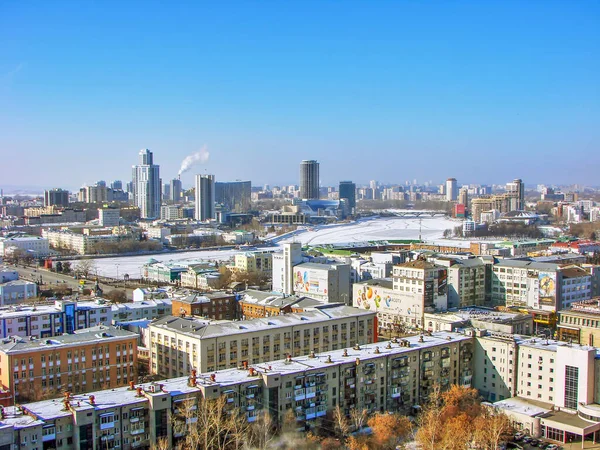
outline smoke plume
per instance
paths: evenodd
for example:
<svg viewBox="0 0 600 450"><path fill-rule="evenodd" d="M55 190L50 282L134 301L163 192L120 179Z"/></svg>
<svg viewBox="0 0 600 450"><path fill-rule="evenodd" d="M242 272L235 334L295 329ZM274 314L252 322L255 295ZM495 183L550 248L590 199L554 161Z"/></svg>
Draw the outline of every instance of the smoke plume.
<svg viewBox="0 0 600 450"><path fill-rule="evenodd" d="M181 167L178 173L180 175L189 170L196 164L205 163L209 158L209 153L205 144L199 151L187 156L182 162Z"/></svg>

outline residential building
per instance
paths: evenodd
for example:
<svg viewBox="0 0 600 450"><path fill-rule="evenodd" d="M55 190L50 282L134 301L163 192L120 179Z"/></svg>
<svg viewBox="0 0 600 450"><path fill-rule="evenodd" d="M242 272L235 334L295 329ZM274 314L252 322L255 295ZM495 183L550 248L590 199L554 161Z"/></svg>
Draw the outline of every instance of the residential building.
<svg viewBox="0 0 600 450"><path fill-rule="evenodd" d="M434 258L433 262L438 265L447 267L447 308L463 308L469 306L482 306L486 304L486 275L488 266L483 258L454 258L450 256L444 257Z"/></svg>
<svg viewBox="0 0 600 450"><path fill-rule="evenodd" d="M52 189L44 191L44 206L59 206L68 207L69 203L69 191L57 188Z"/></svg>
<svg viewBox="0 0 600 450"><path fill-rule="evenodd" d="M235 181L233 182L215 182L214 186L215 190L215 201L223 206L228 210L234 213L247 213L251 208L251 181Z"/></svg>
<svg viewBox="0 0 600 450"><path fill-rule="evenodd" d="M516 179L506 184L506 192L510 198L510 211L521 210L525 210L525 205L524 184L521 179Z"/></svg>
<svg viewBox="0 0 600 450"><path fill-rule="evenodd" d="M217 287L220 279L220 274L216 266L212 263L201 263L199 264L189 264L186 272L181 272L180 277L180 285L183 287L187 287L197 289L212 289Z"/></svg>
<svg viewBox="0 0 600 450"><path fill-rule="evenodd" d="M184 317L193 316L217 320L233 320L238 318L238 308L236 295L221 291L212 293L200 294L192 294L185 297L172 299L171 315Z"/></svg>
<svg viewBox="0 0 600 450"><path fill-rule="evenodd" d="M319 163L315 160L302 160L300 167L300 198L307 200L318 199L320 198L319 187L320 180L319 169Z"/></svg>
<svg viewBox="0 0 600 450"><path fill-rule="evenodd" d="M164 317L171 314L172 303L171 299L165 298L167 299L158 299L120 303L116 303L111 305L112 318L115 325L120 323L146 319L152 320Z"/></svg>
<svg viewBox="0 0 600 450"><path fill-rule="evenodd" d="M113 228L91 229L76 230L62 229L46 229L42 230L42 236L49 243L51 247L56 248L70 250L80 255L96 253L101 248L103 244L112 244L129 240L135 240L137 237L130 230L123 227L115 227Z"/></svg>
<svg viewBox="0 0 600 450"><path fill-rule="evenodd" d="M508 334L516 334L531 335L534 331L533 315L507 310L502 310L479 307L469 307L450 311L434 313L425 313L425 330L429 332L446 331L457 331L467 328L483 329L492 332Z"/></svg>
<svg viewBox="0 0 600 450"><path fill-rule="evenodd" d="M272 262L273 252L269 251L257 251L253 252L237 253L234 258L234 266L236 271L258 273L271 275L272 271Z"/></svg>
<svg viewBox="0 0 600 450"><path fill-rule="evenodd" d="M302 296L290 295L290 296L269 292L253 290L246 290L241 293L241 297L238 301L240 318L243 320L276 316L293 313L300 313L320 305L324 305L322 301Z"/></svg>
<svg viewBox="0 0 600 450"><path fill-rule="evenodd" d="M0 343L0 381L2 388L12 393L15 402L31 401L39 399L46 395L59 394L64 391L88 392L94 389L119 387L137 379L137 335L114 327L98 326L77 331L73 334L66 334L43 339L15 337L4 338Z"/></svg>
<svg viewBox="0 0 600 450"><path fill-rule="evenodd" d="M161 205L161 211L160 216L161 220L170 221L181 219L183 218L183 208L179 205Z"/></svg>
<svg viewBox="0 0 600 450"><path fill-rule="evenodd" d="M204 175L198 174L195 178L195 220L202 221L210 220L215 218L215 179L214 175Z"/></svg>
<svg viewBox="0 0 600 450"><path fill-rule="evenodd" d="M439 376L444 389L454 383L468 386L472 367L473 337L452 333L440 333L432 336L413 337L384 345L361 345L333 351L320 355L309 355L205 373L191 372L184 377L165 380L160 382L93 392L88 395L70 394L61 401L49 400L22 405L21 409L6 408L0 422L0 440L12 445L27 444L44 436L44 444L60 450L68 449L148 447L163 437L170 448L175 448L187 434L186 418L201 399L227 398L226 410L237 408L249 422L254 422L268 407L275 423L282 424L286 415L293 411L297 425L303 429L314 429L339 406L348 417L352 409L373 412L384 410L406 414L414 413L413 406L421 403L432 387L434 377Z"/></svg>
<svg viewBox="0 0 600 450"><path fill-rule="evenodd" d="M449 201L457 201L458 197L458 187L457 180L454 178L448 178L446 181L446 187L445 191L446 195L446 200Z"/></svg>
<svg viewBox="0 0 600 450"><path fill-rule="evenodd" d="M159 166L154 164L152 151L143 148L139 153L139 164L132 167L133 204L140 208L140 217L143 219L154 219L160 217L161 193L161 183L159 171Z"/></svg>
<svg viewBox="0 0 600 450"><path fill-rule="evenodd" d="M180 376L190 372L193 367L201 372L218 370L238 366L245 362L249 364L256 364L284 357L288 354L297 355L305 355L313 351L318 353L346 347L352 343L365 344L375 342L377 338L375 327L375 313L337 304L322 306L300 314L292 314L242 321L215 323L190 317L182 318L172 316L163 318L151 323L149 328L151 339L151 372L167 377Z"/></svg>

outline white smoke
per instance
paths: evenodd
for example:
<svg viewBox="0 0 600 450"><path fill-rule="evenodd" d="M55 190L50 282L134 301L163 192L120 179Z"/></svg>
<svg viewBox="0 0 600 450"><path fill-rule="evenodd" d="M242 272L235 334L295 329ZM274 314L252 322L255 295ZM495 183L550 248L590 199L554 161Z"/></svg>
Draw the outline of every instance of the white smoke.
<svg viewBox="0 0 600 450"><path fill-rule="evenodd" d="M198 152L192 154L187 156L182 162L181 167L178 173L180 175L185 172L191 169L195 165L201 163L205 163L209 158L209 153L205 144Z"/></svg>

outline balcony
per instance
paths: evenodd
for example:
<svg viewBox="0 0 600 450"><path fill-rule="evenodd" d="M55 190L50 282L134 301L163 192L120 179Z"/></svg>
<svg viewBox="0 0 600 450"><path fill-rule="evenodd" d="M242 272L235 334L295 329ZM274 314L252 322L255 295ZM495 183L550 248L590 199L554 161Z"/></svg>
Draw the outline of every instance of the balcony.
<svg viewBox="0 0 600 450"><path fill-rule="evenodd" d="M144 428L139 428L137 429L132 429L130 432L131 435L137 435L142 434L146 431L145 430Z"/></svg>

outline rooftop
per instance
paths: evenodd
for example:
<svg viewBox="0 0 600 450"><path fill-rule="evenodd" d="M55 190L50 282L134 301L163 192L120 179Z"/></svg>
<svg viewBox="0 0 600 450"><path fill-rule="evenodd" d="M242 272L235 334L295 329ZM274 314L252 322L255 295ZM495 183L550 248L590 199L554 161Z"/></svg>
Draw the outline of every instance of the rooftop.
<svg viewBox="0 0 600 450"><path fill-rule="evenodd" d="M534 417L549 413L553 407L553 405L546 403L531 400L527 400L517 397L513 397L494 403L493 406L512 412L523 414L532 417Z"/></svg>

